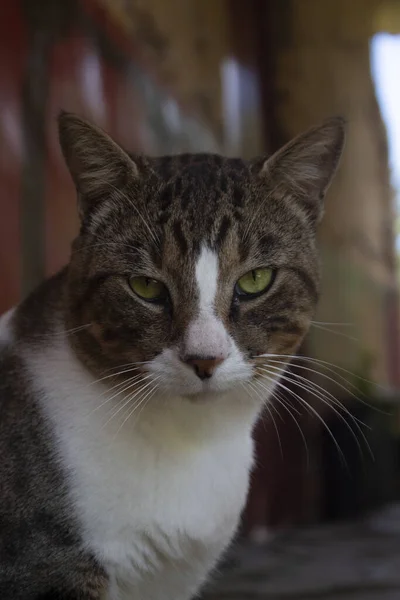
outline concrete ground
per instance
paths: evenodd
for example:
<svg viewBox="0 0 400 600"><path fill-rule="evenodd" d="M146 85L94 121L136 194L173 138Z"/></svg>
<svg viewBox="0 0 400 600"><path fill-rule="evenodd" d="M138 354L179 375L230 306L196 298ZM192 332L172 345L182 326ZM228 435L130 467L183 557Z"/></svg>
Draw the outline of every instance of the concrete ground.
<svg viewBox="0 0 400 600"><path fill-rule="evenodd" d="M400 505L388 507L359 521L293 531L281 534L267 544L234 548L227 559L226 565L205 594L204 600L390 600L400 600Z"/></svg>

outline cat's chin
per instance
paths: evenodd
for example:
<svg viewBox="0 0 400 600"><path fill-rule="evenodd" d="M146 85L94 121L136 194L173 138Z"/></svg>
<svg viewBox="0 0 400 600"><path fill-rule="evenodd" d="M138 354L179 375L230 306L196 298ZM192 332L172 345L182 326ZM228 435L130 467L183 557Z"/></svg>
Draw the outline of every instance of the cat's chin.
<svg viewBox="0 0 400 600"><path fill-rule="evenodd" d="M183 399L193 403L199 403L214 402L226 396L229 390L221 391L214 391L206 390L198 392L180 394Z"/></svg>
<svg viewBox="0 0 400 600"><path fill-rule="evenodd" d="M195 404L205 403L204 404L212 402L215 403L227 400L231 400L235 401L240 400L244 400L247 402L251 400L255 401L255 403L259 403L260 397L258 394L253 396L248 392L246 393L244 386L238 386L236 381L236 383L220 385L215 387L211 386L206 386L202 389L192 390L188 389L184 390L177 390L177 395L185 401Z"/></svg>
<svg viewBox="0 0 400 600"><path fill-rule="evenodd" d="M216 401L222 398L233 395L237 395L238 389L238 382L220 381L208 381L204 382L190 381L168 392L181 397L193 402L199 402Z"/></svg>

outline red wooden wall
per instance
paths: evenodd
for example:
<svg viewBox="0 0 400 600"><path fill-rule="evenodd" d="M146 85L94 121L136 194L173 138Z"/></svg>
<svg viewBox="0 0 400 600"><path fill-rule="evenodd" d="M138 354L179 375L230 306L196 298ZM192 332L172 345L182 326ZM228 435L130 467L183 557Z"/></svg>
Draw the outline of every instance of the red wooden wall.
<svg viewBox="0 0 400 600"><path fill-rule="evenodd" d="M0 314L19 299L20 293L20 212L19 202L20 194L21 171L24 151L23 147L21 127L21 104L24 63L26 51L26 33L19 4L10 2L3 5L0 23L0 178Z"/></svg>

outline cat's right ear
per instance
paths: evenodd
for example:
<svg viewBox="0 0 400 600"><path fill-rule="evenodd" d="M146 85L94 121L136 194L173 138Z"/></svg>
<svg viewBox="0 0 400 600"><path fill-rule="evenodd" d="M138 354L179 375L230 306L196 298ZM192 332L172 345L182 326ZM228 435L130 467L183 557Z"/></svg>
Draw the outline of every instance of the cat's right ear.
<svg viewBox="0 0 400 600"><path fill-rule="evenodd" d="M139 177L137 166L127 153L101 129L72 113L61 112L58 118L59 138L61 147L65 160L74 182L78 193L79 210L81 218L89 211L92 206L107 195L112 195L119 192L129 179L133 180Z"/></svg>
<svg viewBox="0 0 400 600"><path fill-rule="evenodd" d="M318 222L323 212L323 199L337 169L343 149L345 141L346 121L340 117L335 117L326 120L320 125L309 130L295 138L271 157L264 162L259 174L275 193L291 198L304 212L314 224Z"/></svg>

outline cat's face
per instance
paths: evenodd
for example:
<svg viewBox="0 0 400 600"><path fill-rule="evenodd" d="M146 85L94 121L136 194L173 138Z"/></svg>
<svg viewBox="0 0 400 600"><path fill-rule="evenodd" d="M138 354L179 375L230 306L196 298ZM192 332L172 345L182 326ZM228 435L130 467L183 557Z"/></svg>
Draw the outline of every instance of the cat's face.
<svg viewBox="0 0 400 600"><path fill-rule="evenodd" d="M322 199L337 165L343 143L343 122L332 120L300 137L270 159L249 162L210 155L187 155L159 158L130 157L105 134L74 116L65 114L60 117L60 135L64 154L78 190L82 220L82 230L74 245L69 272L68 323L71 327L84 326L73 339L75 348L84 362L99 375L111 367L135 365L142 380L150 373L163 391L175 395L190 396L227 390L259 376L270 355L292 356L303 339L314 311L318 294L318 261L315 246L315 230L322 208Z"/></svg>

